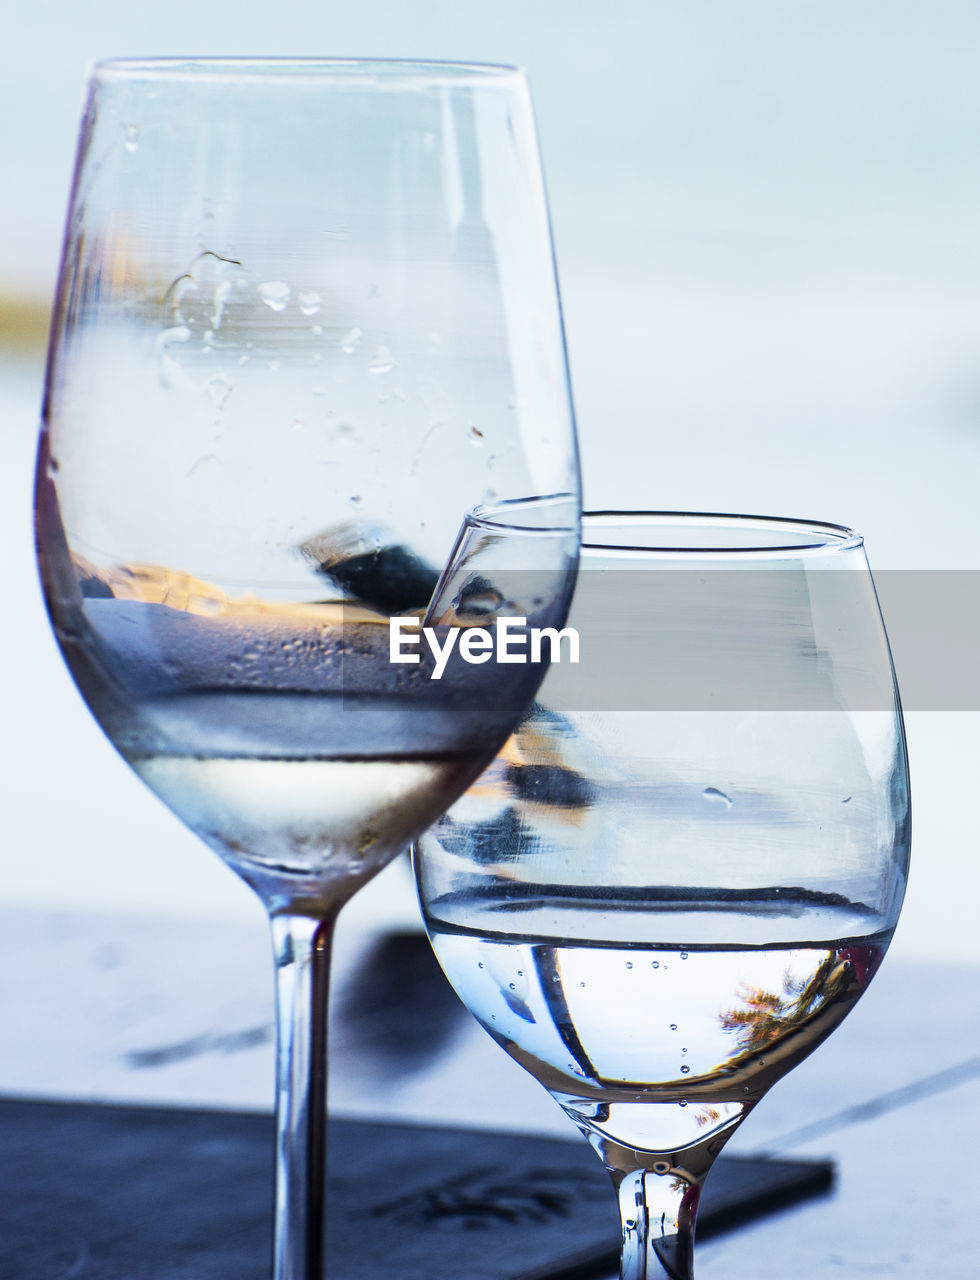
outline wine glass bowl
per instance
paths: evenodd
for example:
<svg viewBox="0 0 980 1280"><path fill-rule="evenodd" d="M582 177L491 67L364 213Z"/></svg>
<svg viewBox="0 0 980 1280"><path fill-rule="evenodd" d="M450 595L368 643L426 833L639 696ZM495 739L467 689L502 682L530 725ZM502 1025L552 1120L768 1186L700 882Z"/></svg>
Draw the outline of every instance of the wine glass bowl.
<svg viewBox="0 0 980 1280"><path fill-rule="evenodd" d="M574 535L578 513L575 447L546 214L525 83L512 68L346 61L214 59L110 62L96 66L90 86L69 219L48 381L38 478L39 548L48 606L75 679L115 744L166 802L241 871L244 861L351 884L364 877L336 867L370 846L369 872L397 851L472 774L459 760L488 748L457 713L416 733L410 712L434 693L387 663L387 618L426 609L467 511L553 495L552 516Z"/></svg>
<svg viewBox="0 0 980 1280"><path fill-rule="evenodd" d="M490 590L511 570L543 575L528 607L554 622L565 612L578 542L578 468L557 288L529 95L522 73L508 67L348 60L161 59L96 64L85 105L51 341L37 478L37 540L44 590L56 636L75 681L110 740L151 789L258 892L273 919L279 1014L279 1153L276 1262L277 1280L322 1280L326 987L331 927L340 905L461 793L499 747L530 700L543 668L453 668L437 681L430 664L391 661L391 617L442 627L477 572Z"/></svg>
<svg viewBox="0 0 980 1280"><path fill-rule="evenodd" d="M691 1274L695 1214L701 1186L720 1148L773 1084L831 1033L865 990L887 947L901 907L908 856L908 790L902 723L888 649L860 537L833 525L760 519L611 513L584 517L581 568L568 624L579 632L581 664L553 667L530 713L488 771L417 844L416 867L426 924L438 958L462 999L494 1038L551 1093L598 1151L618 1188L623 1216L624 1280L661 1272L683 1280Z"/></svg>

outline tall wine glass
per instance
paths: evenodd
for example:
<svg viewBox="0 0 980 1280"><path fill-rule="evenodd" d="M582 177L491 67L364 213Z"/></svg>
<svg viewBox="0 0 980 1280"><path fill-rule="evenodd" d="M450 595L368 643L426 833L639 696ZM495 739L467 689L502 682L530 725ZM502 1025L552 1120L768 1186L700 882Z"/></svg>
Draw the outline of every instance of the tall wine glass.
<svg viewBox="0 0 980 1280"><path fill-rule="evenodd" d="M60 646L81 692L115 746L152 789L259 893L272 918L278 1001L277 1280L319 1280L324 1266L323 1212L327 978L332 927L339 907L462 791L498 749L529 702L541 668L457 666L437 684L430 664L393 664L388 621L394 614L445 622L481 565L484 589L511 568L540 575L530 600L497 594L545 618L564 613L577 555L577 463L558 300L529 96L521 73L506 67L349 61L111 61L94 67L85 106L54 321L37 480L38 545L46 598Z"/></svg>
<svg viewBox="0 0 980 1280"><path fill-rule="evenodd" d="M459 995L493 1037L553 1095L599 1153L618 1191L623 1233L622 1279L692 1276L695 1219L702 1184L719 1150L772 1085L814 1049L846 1016L878 968L895 926L904 893L909 837L909 801L902 721L886 638L860 536L833 525L768 519L611 513L584 517L582 559L569 625L579 630L580 666L552 665L536 705L481 780L419 841L415 864L427 926L437 956Z"/></svg>

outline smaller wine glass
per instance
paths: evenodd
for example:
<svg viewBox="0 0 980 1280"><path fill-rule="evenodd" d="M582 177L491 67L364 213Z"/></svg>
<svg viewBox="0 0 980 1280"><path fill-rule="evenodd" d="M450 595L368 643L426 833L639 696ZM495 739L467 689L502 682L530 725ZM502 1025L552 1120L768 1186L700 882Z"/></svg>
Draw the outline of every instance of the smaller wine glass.
<svg viewBox="0 0 980 1280"><path fill-rule="evenodd" d="M437 957L462 1000L496 1041L552 1094L600 1155L617 1189L622 1221L622 1280L691 1280L696 1213L705 1178L720 1150L770 1087L830 1035L864 992L888 947L904 895L909 849L909 798L903 724L890 656L862 539L831 524L748 517L605 513L584 517L582 555L567 644L576 632L581 662L553 664L536 704L488 770L417 845L416 870L426 925Z"/></svg>

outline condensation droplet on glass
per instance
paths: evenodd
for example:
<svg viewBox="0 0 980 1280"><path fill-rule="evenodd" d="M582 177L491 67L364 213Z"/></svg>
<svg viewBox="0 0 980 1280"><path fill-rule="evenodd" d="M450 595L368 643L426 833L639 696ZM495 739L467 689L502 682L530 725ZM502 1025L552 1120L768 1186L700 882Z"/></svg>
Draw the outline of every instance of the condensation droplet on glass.
<svg viewBox="0 0 980 1280"><path fill-rule="evenodd" d="M482 970L483 968L484 970L484 963L482 962L478 962L478 968Z"/></svg>
<svg viewBox="0 0 980 1280"><path fill-rule="evenodd" d="M705 788L702 794L704 799L719 804L723 804L727 809L732 807L733 801L724 793L713 786L710 786Z"/></svg>
<svg viewBox="0 0 980 1280"><path fill-rule="evenodd" d="M209 395L216 409L222 410L234 387L234 382L222 374L210 379L207 385Z"/></svg>
<svg viewBox="0 0 980 1280"><path fill-rule="evenodd" d="M387 374L395 366L395 362L388 348L380 345L368 367L370 372L375 375Z"/></svg>
<svg viewBox="0 0 980 1280"><path fill-rule="evenodd" d="M523 977L524 975L523 971L519 970L517 972L517 976L519 977Z"/></svg>
<svg viewBox="0 0 980 1280"><path fill-rule="evenodd" d="M230 279L222 279L216 284L213 295L210 321L213 328L220 328L223 321L225 306L232 287Z"/></svg>
<svg viewBox="0 0 980 1280"><path fill-rule="evenodd" d="M516 983L510 983L509 985L509 989L513 991L514 990L516 990Z"/></svg>
<svg viewBox="0 0 980 1280"><path fill-rule="evenodd" d="M681 1053L685 1055L689 1052L688 1051L687 1047L682 1047L681 1052Z"/></svg>
<svg viewBox="0 0 980 1280"><path fill-rule="evenodd" d="M318 337L322 336L323 332L323 327L318 323L311 326L311 332L314 336Z"/></svg>
<svg viewBox="0 0 980 1280"><path fill-rule="evenodd" d="M687 1100L681 1100L678 1102L678 1106L683 1108L687 1106L688 1105Z"/></svg>
<svg viewBox="0 0 980 1280"><path fill-rule="evenodd" d="M659 969L659 962L655 960L651 962L652 969Z"/></svg>
<svg viewBox="0 0 980 1280"><path fill-rule="evenodd" d="M680 1065L680 1072L683 1074L687 1074L690 1072L690 1068L687 1064Z"/></svg>
<svg viewBox="0 0 980 1280"><path fill-rule="evenodd" d="M271 359L267 362L267 366L271 371L276 372L280 369L280 361L276 359Z"/></svg>
<svg viewBox="0 0 980 1280"><path fill-rule="evenodd" d="M126 127L124 137L124 146L127 151L132 153L138 149L139 143L139 129L134 125L130 125Z"/></svg>
<svg viewBox="0 0 980 1280"><path fill-rule="evenodd" d="M195 314L199 305L197 297L198 289L194 281L188 276L184 276L176 281L170 292L170 310L175 321L182 325L195 325L199 317Z"/></svg>
<svg viewBox="0 0 980 1280"><path fill-rule="evenodd" d="M291 294L291 288L283 281L267 281L257 285L256 291L264 303L272 310L276 312L282 312L288 304Z"/></svg>
<svg viewBox="0 0 980 1280"><path fill-rule="evenodd" d="M586 984L584 981L580 981L579 985L581 989L582 988L585 988Z"/></svg>
<svg viewBox="0 0 980 1280"><path fill-rule="evenodd" d="M319 294L314 290L303 290L297 296L297 302L300 310L304 315L309 316L315 315L320 309L321 302Z"/></svg>
<svg viewBox="0 0 980 1280"><path fill-rule="evenodd" d="M363 501L361 494L354 494L349 497L349 503L353 505L359 505Z"/></svg>
<svg viewBox="0 0 980 1280"><path fill-rule="evenodd" d="M357 349L364 332L359 327L355 326L345 333L340 339L340 346L342 351L346 354L353 354Z"/></svg>
<svg viewBox="0 0 980 1280"><path fill-rule="evenodd" d="M243 366L249 362L250 356L244 354L239 357L238 362L239 366Z"/></svg>
<svg viewBox="0 0 980 1280"><path fill-rule="evenodd" d="M184 324L166 329L160 335L157 341L157 350L161 351L172 343L183 343L188 341L192 336L192 330Z"/></svg>
<svg viewBox="0 0 980 1280"><path fill-rule="evenodd" d="M676 1031L677 1029L677 1024L670 1024L670 1030L672 1031Z"/></svg>
<svg viewBox="0 0 980 1280"><path fill-rule="evenodd" d="M688 951L680 951L680 958L683 962L688 959Z"/></svg>
<svg viewBox="0 0 980 1280"><path fill-rule="evenodd" d="M626 969L628 970L632 970L633 968L633 963L631 962L626 962Z"/></svg>
<svg viewBox="0 0 980 1280"><path fill-rule="evenodd" d="M474 425L469 426L469 436L471 444L477 447L482 446L485 440L484 433Z"/></svg>
<svg viewBox="0 0 980 1280"><path fill-rule="evenodd" d="M167 389L172 389L179 385L188 385L188 378L181 368L180 363L170 349L172 345L186 343L192 338L192 331L185 324L164 330L159 336L156 343L156 352L159 363L159 376L161 384Z"/></svg>

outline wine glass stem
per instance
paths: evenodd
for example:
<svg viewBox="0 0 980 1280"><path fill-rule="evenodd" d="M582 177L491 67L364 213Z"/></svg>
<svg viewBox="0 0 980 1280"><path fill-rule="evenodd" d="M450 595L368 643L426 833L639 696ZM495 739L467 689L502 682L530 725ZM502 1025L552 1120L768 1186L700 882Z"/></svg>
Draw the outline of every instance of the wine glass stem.
<svg viewBox="0 0 980 1280"><path fill-rule="evenodd" d="M694 1229L701 1184L680 1170L662 1174L642 1167L621 1175L612 1174L617 1186L623 1233L621 1280L692 1280Z"/></svg>
<svg viewBox="0 0 980 1280"><path fill-rule="evenodd" d="M278 914L270 917L276 969L277 1028L277 1149L276 1153L275 1280L323 1280L325 1263L326 1128L327 1114L327 1034L329 967L335 915L322 919Z"/></svg>

